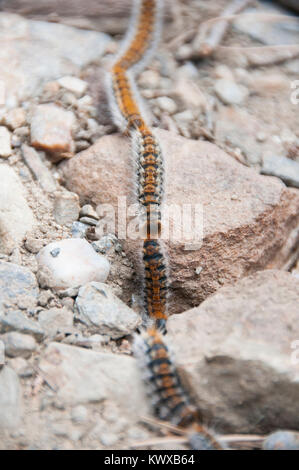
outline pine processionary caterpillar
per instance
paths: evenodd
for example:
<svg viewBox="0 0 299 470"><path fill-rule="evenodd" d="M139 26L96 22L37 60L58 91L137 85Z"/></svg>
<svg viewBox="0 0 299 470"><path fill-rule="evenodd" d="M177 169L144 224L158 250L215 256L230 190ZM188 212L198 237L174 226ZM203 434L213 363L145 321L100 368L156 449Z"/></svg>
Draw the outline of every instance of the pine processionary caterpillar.
<svg viewBox="0 0 299 470"><path fill-rule="evenodd" d="M161 233L161 215L164 185L163 155L158 141L145 119L140 98L134 80L135 74L141 70L152 51L159 35L161 20L161 0L136 0L133 18L133 26L120 53L111 68L109 81L110 105L115 123L122 132L126 131L131 134L136 166L137 198L139 205L146 210L146 234L143 243L143 261L145 282L144 295L147 329L136 339L134 347L136 355L144 359L147 372L147 382L151 387L155 401L154 408L159 417L169 420L180 426L191 428L190 445L195 448L220 450L222 447L209 431L199 424L200 420L197 410L191 403L182 386L178 373L169 355L168 349L162 339L161 332L166 333L168 279L166 265L166 260L159 237Z"/></svg>
<svg viewBox="0 0 299 470"><path fill-rule="evenodd" d="M153 328L144 332L140 335L136 336L134 344L134 350L135 354L146 371L145 378L153 404L156 415L163 420L167 420L178 426L189 429L189 441L192 448L200 450L221 450L223 447L212 433L199 423L200 419L199 413L195 406L191 403L190 399L183 387L178 373L170 356L168 348L163 340L160 332Z"/></svg>

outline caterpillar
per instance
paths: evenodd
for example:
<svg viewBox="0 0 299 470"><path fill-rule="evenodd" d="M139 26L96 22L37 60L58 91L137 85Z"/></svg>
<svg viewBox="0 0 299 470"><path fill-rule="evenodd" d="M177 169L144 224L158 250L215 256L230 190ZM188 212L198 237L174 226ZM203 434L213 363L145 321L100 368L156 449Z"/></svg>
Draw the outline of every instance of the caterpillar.
<svg viewBox="0 0 299 470"><path fill-rule="evenodd" d="M131 136L133 153L135 160L135 172L138 204L145 214L145 233L143 242L144 302L145 331L135 339L133 348L137 357L141 358L147 372L147 382L151 387L154 400L154 410L159 417L172 422L182 427L190 428L190 446L195 448L220 450L222 447L211 433L201 425L198 411L192 404L182 385L178 374L162 336L166 332L167 310L168 276L166 265L166 256L160 239L161 233L161 218L164 189L164 163L162 149L146 118L145 108L140 97L134 80L137 73L141 71L152 54L158 39L161 28L162 0L135 0L134 4L131 27L122 47L111 67L107 82L110 107L114 122L120 131Z"/></svg>
<svg viewBox="0 0 299 470"><path fill-rule="evenodd" d="M219 442L212 432L200 424L200 415L198 410L192 403L187 393L184 389L177 370L170 356L169 350L162 337L160 332L151 327L141 334L135 337L134 346L134 352L139 361L145 368L145 380L147 384L155 413L160 419L166 420L177 426L188 429L189 442L192 449L196 450L222 450L223 446Z"/></svg>

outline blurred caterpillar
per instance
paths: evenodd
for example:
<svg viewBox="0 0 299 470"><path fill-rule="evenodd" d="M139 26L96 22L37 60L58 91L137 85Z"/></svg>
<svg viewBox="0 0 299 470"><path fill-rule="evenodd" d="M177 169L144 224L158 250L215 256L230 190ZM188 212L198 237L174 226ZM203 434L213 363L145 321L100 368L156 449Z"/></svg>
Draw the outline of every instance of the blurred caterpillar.
<svg viewBox="0 0 299 470"><path fill-rule="evenodd" d="M145 286L144 290L145 318L148 324L153 323L158 328L164 331L167 317L167 277L165 257L159 238L161 231L161 207L163 196L163 182L164 178L163 157L159 143L148 125L144 116L143 106L134 81L134 75L144 67L152 52L158 39L161 27L161 16L162 6L160 0L139 0L134 3L131 27L120 53L112 66L108 84L109 90L110 106L115 123L122 132L128 131L131 135L133 151L136 163L137 199L146 216L145 238L143 245L143 257Z"/></svg>
<svg viewBox="0 0 299 470"><path fill-rule="evenodd" d="M158 141L146 120L146 114L134 80L136 74L141 71L149 59L160 36L162 11L162 0L135 0L131 24L127 37L111 68L108 80L109 101L113 118L120 131L130 133L132 140L133 153L136 161L137 199L146 216L146 227L143 245L143 260L145 283L144 294L146 326L147 330L136 339L134 347L136 355L141 358L147 371L147 382L151 387L155 401L154 408L159 417L173 422L180 426L190 428L190 445L194 448L218 450L222 448L214 436L200 424L197 410L192 405L180 381L178 373L170 358L168 350L162 339L161 332L166 333L168 279L165 256L159 238L161 234L161 207L163 198L164 178L163 155Z"/></svg>

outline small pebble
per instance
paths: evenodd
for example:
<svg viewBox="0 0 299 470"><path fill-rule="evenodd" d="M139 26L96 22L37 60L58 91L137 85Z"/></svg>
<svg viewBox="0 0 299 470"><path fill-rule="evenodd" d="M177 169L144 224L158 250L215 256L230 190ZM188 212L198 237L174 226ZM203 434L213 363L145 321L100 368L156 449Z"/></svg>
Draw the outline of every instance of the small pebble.
<svg viewBox="0 0 299 470"><path fill-rule="evenodd" d="M226 104L239 104L243 103L249 94L248 90L245 86L236 84L235 82L227 79L220 79L216 81L214 86L217 96Z"/></svg>
<svg viewBox="0 0 299 470"><path fill-rule="evenodd" d="M71 224L78 219L80 206L79 205L79 198L77 194L67 191L65 192L56 192L54 195L55 199L54 200L54 207L53 214L56 222L60 225L66 225Z"/></svg>
<svg viewBox="0 0 299 470"><path fill-rule="evenodd" d="M4 124L12 130L22 127L26 124L26 113L24 109L19 107L20 108L15 108L8 111L6 115L4 117Z"/></svg>
<svg viewBox="0 0 299 470"><path fill-rule="evenodd" d="M97 220L99 219L99 217L97 213L93 208L91 205L84 205L80 210L80 217L90 217Z"/></svg>
<svg viewBox="0 0 299 470"><path fill-rule="evenodd" d="M88 84L84 81L76 77L70 76L66 76L59 79L58 82L60 86L70 91L76 95L76 96L81 97L85 92L87 88Z"/></svg>
<svg viewBox="0 0 299 470"><path fill-rule="evenodd" d="M88 409L80 404L72 409L71 414L72 421L77 424L81 424L86 422L88 417Z"/></svg>
<svg viewBox="0 0 299 470"><path fill-rule="evenodd" d="M16 357L20 356L26 358L30 357L32 353L36 350L37 345L33 337L23 334L16 332L10 332L2 335L1 338L5 345L5 354L9 357Z"/></svg>
<svg viewBox="0 0 299 470"><path fill-rule="evenodd" d="M78 220L82 223L87 224L85 225L97 226L98 222L98 220L93 219L95 218L87 217L82 217Z"/></svg>
<svg viewBox="0 0 299 470"><path fill-rule="evenodd" d="M160 97L157 97L156 102L160 109L170 114L174 114L176 112L177 108L177 106L174 100L168 97L164 96Z"/></svg>

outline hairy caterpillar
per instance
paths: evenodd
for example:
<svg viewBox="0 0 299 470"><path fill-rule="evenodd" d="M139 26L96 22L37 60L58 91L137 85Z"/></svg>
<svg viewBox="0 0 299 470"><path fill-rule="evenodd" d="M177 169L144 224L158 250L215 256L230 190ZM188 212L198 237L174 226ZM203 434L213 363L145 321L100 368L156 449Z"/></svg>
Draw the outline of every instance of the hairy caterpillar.
<svg viewBox="0 0 299 470"><path fill-rule="evenodd" d="M145 369L145 379L148 386L155 414L160 418L171 422L176 425L184 428L188 428L190 446L194 449L203 450L221 450L223 447L212 433L199 423L200 419L199 413L195 406L191 403L190 399L183 387L178 373L170 356L169 351L159 331L153 328L144 332L140 335L136 336L134 344L134 350L135 354Z"/></svg>
<svg viewBox="0 0 299 470"><path fill-rule="evenodd" d="M140 99L134 81L134 74L144 66L146 56L150 54L157 39L161 21L161 2L154 0L141 0L135 3L134 27L131 31L123 49L123 53L117 58L111 68L111 78L109 86L110 94L110 103L114 121L122 131L130 131L136 164L137 199L140 205L146 212L146 237L143 244L143 255L145 286L144 295L146 318L158 328L165 330L167 315L167 278L165 258L159 238L161 231L161 207L163 195L163 181L164 175L163 158L160 146L155 136L146 122L140 104Z"/></svg>
<svg viewBox="0 0 299 470"><path fill-rule="evenodd" d="M136 339L134 348L137 356L142 357L147 373L147 382L151 387L154 400L154 408L159 417L171 421L180 426L190 428L190 444L193 448L222 450L222 447L209 431L201 425L198 412L192 404L182 386L179 376L173 363L170 358L167 346L164 344L161 334L166 332L168 278L166 266L166 258L159 238L161 234L161 216L164 186L164 174L163 155L158 141L148 124L145 117L143 104L138 93L134 80L135 74L142 69L154 49L161 27L161 0L137 0L134 5L132 25L126 40L110 70L108 85L111 112L115 123L121 131L131 135L135 160L137 195L138 203L145 213L145 233L143 243L143 262L145 282L144 293L146 331Z"/></svg>

